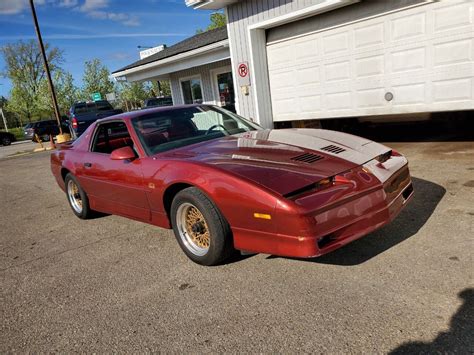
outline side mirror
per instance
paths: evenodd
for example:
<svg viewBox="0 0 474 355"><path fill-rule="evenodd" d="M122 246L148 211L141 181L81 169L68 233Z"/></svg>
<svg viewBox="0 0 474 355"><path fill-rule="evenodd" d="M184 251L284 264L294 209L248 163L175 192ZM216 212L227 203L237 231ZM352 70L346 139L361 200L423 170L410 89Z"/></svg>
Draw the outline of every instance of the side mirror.
<svg viewBox="0 0 474 355"><path fill-rule="evenodd" d="M137 157L134 151L131 147L127 146L124 147L120 148L119 148L112 151L110 158L113 160L133 160Z"/></svg>

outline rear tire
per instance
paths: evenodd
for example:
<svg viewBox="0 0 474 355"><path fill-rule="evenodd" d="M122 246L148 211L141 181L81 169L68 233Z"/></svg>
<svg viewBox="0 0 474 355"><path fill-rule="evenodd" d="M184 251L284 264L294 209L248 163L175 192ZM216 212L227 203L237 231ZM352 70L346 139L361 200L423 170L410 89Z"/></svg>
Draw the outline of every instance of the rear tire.
<svg viewBox="0 0 474 355"><path fill-rule="evenodd" d="M215 204L200 190L194 187L190 187L179 192L172 201L171 212L171 220L175 236L180 246L187 256L193 261L199 264L209 266L219 264L227 258L231 256L234 251L232 235L230 227L228 223Z"/></svg>
<svg viewBox="0 0 474 355"><path fill-rule="evenodd" d="M5 146L9 146L11 143L11 139L9 137L6 137L2 138L2 145Z"/></svg>
<svg viewBox="0 0 474 355"><path fill-rule="evenodd" d="M68 173L65 178L66 195L70 206L76 216L82 219L88 219L94 216L94 211L90 209L89 202L87 195L80 185L76 178L70 173Z"/></svg>

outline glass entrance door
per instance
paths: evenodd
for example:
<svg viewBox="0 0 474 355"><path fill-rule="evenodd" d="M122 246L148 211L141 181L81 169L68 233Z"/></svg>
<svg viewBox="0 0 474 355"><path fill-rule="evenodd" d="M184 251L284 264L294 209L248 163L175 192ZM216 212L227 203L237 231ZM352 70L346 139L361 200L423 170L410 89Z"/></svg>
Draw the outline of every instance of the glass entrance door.
<svg viewBox="0 0 474 355"><path fill-rule="evenodd" d="M223 73L216 74L217 83L217 87L219 98L220 106L230 111L235 112L235 95L233 83L232 72L227 72Z"/></svg>

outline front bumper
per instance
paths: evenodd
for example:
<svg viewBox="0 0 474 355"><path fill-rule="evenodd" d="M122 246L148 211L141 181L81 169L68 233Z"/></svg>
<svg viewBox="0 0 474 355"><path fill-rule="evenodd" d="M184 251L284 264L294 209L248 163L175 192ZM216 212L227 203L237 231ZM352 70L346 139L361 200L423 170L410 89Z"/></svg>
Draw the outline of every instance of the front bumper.
<svg viewBox="0 0 474 355"><path fill-rule="evenodd" d="M413 195L413 185L406 165L383 182L379 182L377 186L366 193L360 194L355 198L348 198L340 203L336 203L330 208L302 217L312 221L307 224L308 228L304 230L300 229L301 235L281 234L268 233L260 231L233 228L235 248L240 250L264 253L283 256L304 258L320 256L335 250L378 229L391 222L411 199Z"/></svg>

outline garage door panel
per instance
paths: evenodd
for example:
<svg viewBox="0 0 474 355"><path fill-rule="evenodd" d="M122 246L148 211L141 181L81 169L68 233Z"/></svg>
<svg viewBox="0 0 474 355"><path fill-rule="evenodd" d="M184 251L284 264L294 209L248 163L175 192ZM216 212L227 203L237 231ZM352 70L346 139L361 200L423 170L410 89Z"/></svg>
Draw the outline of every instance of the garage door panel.
<svg viewBox="0 0 474 355"><path fill-rule="evenodd" d="M317 66L315 67L311 67L298 69L297 68L295 77L296 81L299 85L318 84L320 83L321 77L320 72L320 68L321 67Z"/></svg>
<svg viewBox="0 0 474 355"><path fill-rule="evenodd" d="M393 93L394 99L392 105L397 106L409 105L416 104L425 104L427 100L427 93L426 88L427 86L425 82L420 83L412 83L404 85L394 85L391 92Z"/></svg>
<svg viewBox="0 0 474 355"><path fill-rule="evenodd" d="M405 49L398 51L392 53L392 61L391 59L392 66L391 71L395 73L405 72L413 70L422 69L426 67L426 47L420 47L416 48Z"/></svg>
<svg viewBox="0 0 474 355"><path fill-rule="evenodd" d="M354 29L354 45L355 49L359 49L368 46L373 46L378 44L383 46L384 40L384 27L382 22L375 24Z"/></svg>
<svg viewBox="0 0 474 355"><path fill-rule="evenodd" d="M456 79L437 81L433 81L433 95L434 101L438 102L455 101L469 101L473 99L472 90L472 79L466 78L461 79Z"/></svg>
<svg viewBox="0 0 474 355"><path fill-rule="evenodd" d="M469 63L473 61L473 39L462 39L460 40L452 41L440 43L434 45L434 66L439 66L456 64L463 63Z"/></svg>
<svg viewBox="0 0 474 355"><path fill-rule="evenodd" d="M379 54L371 56L355 59L355 74L356 78L363 78L371 76L383 75L385 66L385 60L383 54Z"/></svg>
<svg viewBox="0 0 474 355"><path fill-rule="evenodd" d="M345 62L341 62L328 64L324 66L324 70L325 80L328 82L351 79L350 78L350 62L348 61L343 61Z"/></svg>
<svg viewBox="0 0 474 355"><path fill-rule="evenodd" d="M332 55L336 53L339 54L346 52L349 52L349 34L346 30L345 32L337 33L331 35L327 35L323 37L323 51L325 55Z"/></svg>
<svg viewBox="0 0 474 355"><path fill-rule="evenodd" d="M386 90L382 87L382 88L369 89L363 90L359 90L356 94L356 106L366 108L371 107L378 107L383 106L384 95Z"/></svg>
<svg viewBox="0 0 474 355"><path fill-rule="evenodd" d="M425 4L367 20L332 29L325 30L267 44L267 50L274 121L298 119L302 117L324 118L415 112L461 109L474 109L472 82L474 67L474 2L461 2L453 0L449 2L438 2ZM279 101L292 99L299 107L292 110L301 116L291 117L287 108L281 113ZM389 101L384 98L387 92L393 93L393 100Z"/></svg>
<svg viewBox="0 0 474 355"><path fill-rule="evenodd" d="M421 36L426 34L426 13L418 13L409 16L405 16L398 18L392 19L390 28L391 30L390 35L391 41L409 40L416 40L416 37Z"/></svg>
<svg viewBox="0 0 474 355"><path fill-rule="evenodd" d="M300 41L296 43L295 42L294 49L295 53L297 53L297 60L300 61L313 60L314 58L319 56L318 43L318 41L313 41L315 40L307 39L309 40Z"/></svg>
<svg viewBox="0 0 474 355"><path fill-rule="evenodd" d="M349 109L353 106L351 105L352 99L352 93L350 92L337 92L335 93L329 93L325 95L325 99L326 109L329 110L334 110Z"/></svg>
<svg viewBox="0 0 474 355"><path fill-rule="evenodd" d="M473 21L472 4L469 3L469 1L464 1L463 3L446 6L441 6L433 11L434 13L434 31L437 32L453 30L464 27L472 25Z"/></svg>
<svg viewBox="0 0 474 355"><path fill-rule="evenodd" d="M320 111L321 109L321 95L309 95L307 96L301 96L299 100L299 106L298 104L300 111L298 112L305 114L312 113L316 113Z"/></svg>

